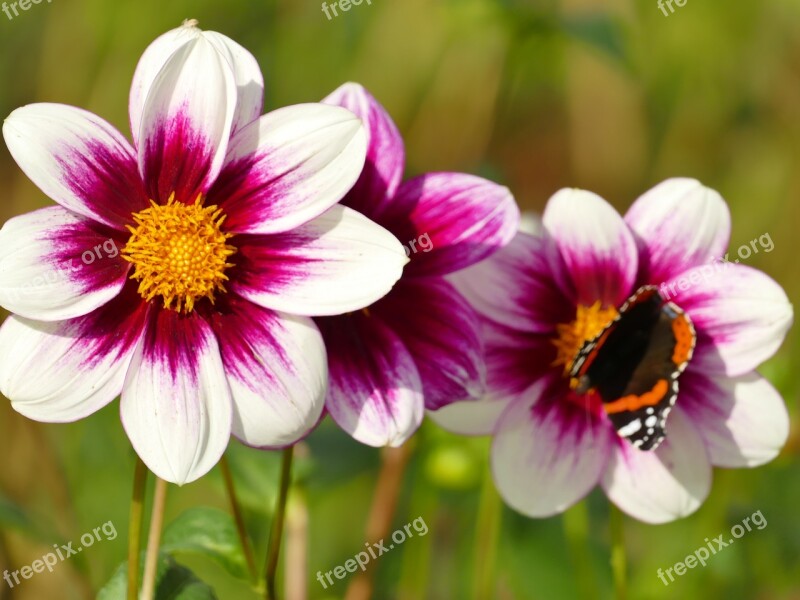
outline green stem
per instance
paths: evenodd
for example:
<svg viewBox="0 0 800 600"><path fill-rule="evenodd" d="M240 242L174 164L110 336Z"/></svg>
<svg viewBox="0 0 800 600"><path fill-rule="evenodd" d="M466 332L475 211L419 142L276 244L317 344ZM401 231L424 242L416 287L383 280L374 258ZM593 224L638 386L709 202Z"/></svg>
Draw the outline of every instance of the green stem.
<svg viewBox="0 0 800 600"><path fill-rule="evenodd" d="M157 477L155 487L153 504L151 514L150 526L142 586L141 600L153 600L155 591L160 544L163 524L167 490L167 482Z"/></svg>
<svg viewBox="0 0 800 600"><path fill-rule="evenodd" d="M282 464L279 494L273 517L266 562L266 600L276 600L276 577L285 518L286 505L291 479L291 470L294 446L290 446L282 451Z"/></svg>
<svg viewBox="0 0 800 600"><path fill-rule="evenodd" d="M579 596L585 600L593 600L598 597L591 557L589 553L589 513L584 500L567 510L562 517L564 526L564 533L566 537L572 564L575 569L575 579Z"/></svg>
<svg viewBox="0 0 800 600"><path fill-rule="evenodd" d="M497 556L497 544L499 536L502 503L494 485L491 474L487 467L483 483L476 524L476 534L473 559L474 571L473 599L478 600L497 597L494 589L495 581L495 572Z"/></svg>
<svg viewBox="0 0 800 600"><path fill-rule="evenodd" d="M127 596L128 600L138 600L138 582L140 558L141 538L143 524L144 506L144 497L146 486L148 470L144 463L137 455L136 460L132 498L129 516L128 571L128 577Z"/></svg>
<svg viewBox="0 0 800 600"><path fill-rule="evenodd" d="M626 574L626 557L624 535L624 527L623 516L620 510L612 503L610 507L611 558L610 559L616 595L617 600L625 600L627 597Z"/></svg>
<svg viewBox="0 0 800 600"><path fill-rule="evenodd" d="M239 503L231 470L227 458L223 454L220 465L225 485L243 552L245 557L252 580L256 581L258 574L254 556Z"/></svg>

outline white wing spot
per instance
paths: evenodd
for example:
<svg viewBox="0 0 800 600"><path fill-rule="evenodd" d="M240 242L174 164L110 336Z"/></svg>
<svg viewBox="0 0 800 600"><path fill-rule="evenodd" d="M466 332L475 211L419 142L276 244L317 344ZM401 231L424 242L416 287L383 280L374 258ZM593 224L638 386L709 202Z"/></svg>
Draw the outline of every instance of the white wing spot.
<svg viewBox="0 0 800 600"><path fill-rule="evenodd" d="M641 420L637 418L619 429L618 434L623 437L628 437L633 434L640 430L642 426Z"/></svg>

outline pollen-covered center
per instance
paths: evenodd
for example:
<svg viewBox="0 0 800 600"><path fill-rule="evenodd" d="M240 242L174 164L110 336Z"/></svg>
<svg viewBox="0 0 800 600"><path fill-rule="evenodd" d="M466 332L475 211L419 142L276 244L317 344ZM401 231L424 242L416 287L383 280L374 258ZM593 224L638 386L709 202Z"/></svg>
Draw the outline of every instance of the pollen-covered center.
<svg viewBox="0 0 800 600"><path fill-rule="evenodd" d="M614 306L603 308L599 300L596 303L590 306L578 305L575 319L571 323L557 325L557 336L552 340L557 350L557 356L553 363L554 366L563 366L566 375L569 371L576 355L586 341L594 339L619 313Z"/></svg>
<svg viewBox="0 0 800 600"><path fill-rule="evenodd" d="M166 205L159 205L151 200L151 206L133 215L136 226L128 226L131 236L121 253L123 258L135 266L131 278L139 281L138 292L147 302L160 295L163 299L165 308L181 312L191 312L198 300L205 297L213 303L215 292L226 292L224 283L228 278L224 271L233 265L227 260L236 252L236 248L226 243L231 235L220 230L225 217L217 206L204 206L200 195L192 205L175 202L173 193Z"/></svg>

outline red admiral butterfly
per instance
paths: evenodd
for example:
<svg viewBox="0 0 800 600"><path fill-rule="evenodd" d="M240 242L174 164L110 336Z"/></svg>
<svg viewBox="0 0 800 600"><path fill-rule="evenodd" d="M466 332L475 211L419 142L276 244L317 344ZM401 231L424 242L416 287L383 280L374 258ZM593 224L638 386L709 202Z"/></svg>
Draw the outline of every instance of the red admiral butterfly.
<svg viewBox="0 0 800 600"><path fill-rule="evenodd" d="M666 417L674 404L678 393L678 379L692 357L697 335L690 319L678 306L661 298L656 286L647 285L640 288L622 306L618 315L593 339L585 342L574 358L570 371L578 393L595 391L601 399L606 412L619 435L641 450L654 450L664 438Z"/></svg>

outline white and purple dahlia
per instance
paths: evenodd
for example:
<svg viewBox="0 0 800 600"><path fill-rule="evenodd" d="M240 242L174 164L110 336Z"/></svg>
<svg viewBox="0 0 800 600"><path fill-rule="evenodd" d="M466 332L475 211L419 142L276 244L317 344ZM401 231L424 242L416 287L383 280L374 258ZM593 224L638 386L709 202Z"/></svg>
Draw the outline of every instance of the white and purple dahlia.
<svg viewBox="0 0 800 600"><path fill-rule="evenodd" d="M4 121L3 134L12 156L35 185L59 205L10 219L0 231L0 304L12 313L0 330L0 389L18 412L38 421L63 422L85 418L121 395L121 421L137 453L158 477L180 484L197 479L218 462L232 434L254 447L290 445L308 432L322 415L328 380L324 343L311 316L340 314L365 307L390 291L407 260L398 239L354 210L337 204L360 176L366 155L366 134L359 118L343 108L320 104L293 105L261 116L264 82L255 58L231 39L214 32L203 32L190 22L156 39L143 54L134 76L130 98L131 143L106 121L84 110L60 104L33 104L16 110Z"/></svg>
<svg viewBox="0 0 800 600"><path fill-rule="evenodd" d="M418 429L426 409L435 410L455 401L480 397L484 390L485 368L477 314L445 276L484 260L512 239L519 224L519 211L508 189L479 177L457 173L426 173L403 182L405 154L402 138L388 113L361 85L345 84L323 101L344 107L361 117L367 130L368 148L364 172L342 203L388 229L403 243L410 260L400 280L388 295L363 310L336 317L317 319L327 347L331 379L326 408L338 425L360 442L375 446L400 446Z"/></svg>
<svg viewBox="0 0 800 600"><path fill-rule="evenodd" d="M489 397L480 402L454 404L433 415L445 428L464 433L493 435L491 464L498 489L509 505L530 516L545 517L565 510L599 484L613 503L637 519L657 524L690 514L700 506L711 488L712 467L747 467L763 464L776 456L787 439L789 421L783 398L755 369L778 350L792 322L794 313L784 290L763 272L741 264L712 265L725 255L731 228L729 211L721 195L690 179L671 179L641 196L623 218L602 198L583 190L560 190L548 203L539 229L533 234L520 233L511 244L484 262L456 275L457 285L482 315L487 355ZM651 285L690 318L696 332L696 348L680 378L679 396L665 423L666 439L652 452L636 448L612 424L607 405L595 392L582 393L571 377L573 363L586 342L594 340L617 315L625 300L643 285Z"/></svg>

